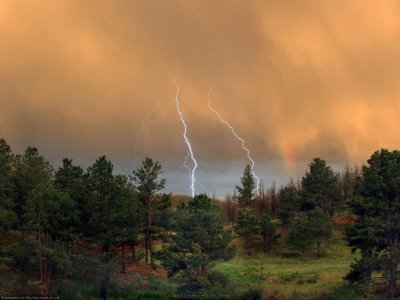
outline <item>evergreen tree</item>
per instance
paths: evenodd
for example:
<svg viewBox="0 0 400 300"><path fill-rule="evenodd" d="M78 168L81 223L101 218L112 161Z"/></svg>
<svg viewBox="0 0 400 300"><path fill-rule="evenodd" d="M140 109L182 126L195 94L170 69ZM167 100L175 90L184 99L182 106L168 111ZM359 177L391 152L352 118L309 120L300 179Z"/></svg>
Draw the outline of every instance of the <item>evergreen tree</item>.
<svg viewBox="0 0 400 300"><path fill-rule="evenodd" d="M238 192L238 201L240 206L243 207L247 207L251 206L254 200L254 190L256 186L255 185L254 179L252 173L251 166L247 165L244 170L243 175L241 178L241 186L236 186L236 188Z"/></svg>
<svg viewBox="0 0 400 300"><path fill-rule="evenodd" d="M4 139L0 139L0 294L10 294L10 292L13 288L14 282L11 273L14 268L15 260L12 250L17 246L19 246L16 241L16 233L13 229L17 221L17 217L14 211L13 192L14 188L13 179L13 168L14 156L9 145L5 141Z"/></svg>
<svg viewBox="0 0 400 300"><path fill-rule="evenodd" d="M114 236L116 243L121 249L121 262L122 272L125 273L126 267L126 247L131 245L134 262L136 261L135 248L139 240L139 235L141 231L144 217L143 210L139 204L138 195L133 189L133 188L129 182L128 177L123 175L117 175L115 178L115 182L117 187L117 191L115 197L115 229Z"/></svg>
<svg viewBox="0 0 400 300"><path fill-rule="evenodd" d="M289 248L300 252L303 254L310 249L312 243L315 242L317 251L317 256L321 257L321 246L323 242L331 238L333 234L333 224L330 218L329 213L318 207L313 210L296 214L294 222L292 223L288 233L288 241L287 241Z"/></svg>
<svg viewBox="0 0 400 300"><path fill-rule="evenodd" d="M113 257L112 247L117 245L118 241L118 210L119 190L113 172L113 165L105 156L101 156L87 171L87 180L89 196L86 211L90 212L87 229L86 236L92 240L92 242L99 244L102 252L101 259L102 267L100 289L100 299L107 299L107 292L110 281L110 268L109 263Z"/></svg>
<svg viewBox="0 0 400 300"><path fill-rule="evenodd" d="M14 192L15 206L16 211L18 218L23 216L25 203L28 197L37 185L49 182L53 173L53 169L51 165L44 157L40 155L37 148L33 147L28 147L23 155L17 155L15 159L15 172L14 181L15 187Z"/></svg>
<svg viewBox="0 0 400 300"><path fill-rule="evenodd" d="M309 227L310 232L311 230L311 235L317 246L317 256L320 257L321 255L321 245L324 240L330 239L333 235L333 224L328 213L320 208L313 209L308 215Z"/></svg>
<svg viewBox="0 0 400 300"><path fill-rule="evenodd" d="M153 234L156 238L164 243L167 243L172 227L171 221L172 223L173 211L171 205L171 194L163 194L161 195L157 195L156 200L154 204L154 210L152 223L152 230Z"/></svg>
<svg viewBox="0 0 400 300"><path fill-rule="evenodd" d="M122 175L113 176L113 164L103 155L88 169L86 177L89 197L85 211L89 212L88 219L88 230L86 234L92 241L100 245L102 252L101 260L102 264L102 272L100 294L100 299L106 299L110 282L110 265L116 254L115 250L120 248L122 252L121 263L121 268L124 273L125 271L126 262L125 249L127 245L136 245L143 218L143 211L139 204L136 193L128 178Z"/></svg>
<svg viewBox="0 0 400 300"><path fill-rule="evenodd" d="M157 180L158 176L162 173L161 170L161 165L157 162L153 162L152 158L146 158L142 163L142 167L134 171L132 178L136 188L139 192L139 196L143 206L145 213L145 221L143 226L145 239L146 257L146 264L148 261L149 253L152 267L155 267L152 242L152 229L153 221L154 205L157 200L158 199L154 197L155 193L164 188L165 183L165 179Z"/></svg>
<svg viewBox="0 0 400 300"><path fill-rule="evenodd" d="M310 169L302 179L301 184L301 193L303 202L302 209L306 211L319 207L333 215L334 212L340 198L340 192L338 179L338 175L333 172L329 166L327 166L325 161L319 158L314 158L310 165L309 164Z"/></svg>
<svg viewBox="0 0 400 300"><path fill-rule="evenodd" d="M280 220L283 227L289 227L294 220L296 215L300 210L302 205L300 195L299 197L299 192L295 186L293 182L282 188L279 192L279 195L281 206L278 212L278 216Z"/></svg>
<svg viewBox="0 0 400 300"><path fill-rule="evenodd" d="M89 193L88 206L86 210L90 212L88 224L88 232L85 234L97 243L100 244L103 251L107 252L112 244L115 236L113 231L116 219L115 210L116 206L115 203L117 196L118 190L113 172L113 164L105 156L101 156L93 165L88 168L87 173L88 189Z"/></svg>
<svg viewBox="0 0 400 300"><path fill-rule="evenodd" d="M172 228L174 232L161 255L162 264L166 267L171 276L177 274L181 291L186 292L198 292L208 288L215 284L213 274L210 274L210 269L216 262L229 259L233 256L233 248L229 246L231 238L230 232L224 230L224 218L220 207L212 204L211 199L204 195L197 195L187 203L179 203L172 222Z"/></svg>
<svg viewBox="0 0 400 300"><path fill-rule="evenodd" d="M251 250L253 246L253 242L254 238L260 231L260 227L258 217L253 210L247 208L244 209L240 209L236 218L236 221L234 225L234 229L237 234L244 240L245 244L245 249L247 250L247 254L251 256Z"/></svg>
<svg viewBox="0 0 400 300"><path fill-rule="evenodd" d="M368 161L368 165L362 167L362 177L356 178L355 191L355 196L350 203L350 208L357 217L354 224L349 226L346 230L346 239L349 245L354 251L361 250L361 259L351 266L352 269L346 278L356 282L364 282L371 279L372 272L376 272L383 271L383 276L386 277L387 285L388 297L392 299L397 295L397 269L400 256L399 252L400 224L400 151L395 151L391 152L385 149L383 149L374 153Z"/></svg>
<svg viewBox="0 0 400 300"><path fill-rule="evenodd" d="M13 179L13 165L14 157L9 146L4 139L0 139L0 228L4 230L9 229L16 221L16 216L14 212L14 205L12 197L14 188Z"/></svg>
<svg viewBox="0 0 400 300"><path fill-rule="evenodd" d="M84 171L80 166L73 165L71 159L65 158L63 161L62 166L56 171L54 183L57 188L67 193L74 202L79 214L79 218L77 226L79 225L79 232L84 233L88 230L87 228L89 219L88 204L87 202L89 197L90 197L85 176Z"/></svg>
<svg viewBox="0 0 400 300"><path fill-rule="evenodd" d="M313 241L313 237L310 228L310 222L305 214L299 214L296 219L292 224L288 232L288 237L287 241L288 247L296 251L300 252L302 256L307 251L310 249Z"/></svg>
<svg viewBox="0 0 400 300"><path fill-rule="evenodd" d="M262 235L263 239L263 252L266 253L270 253L272 243L276 242L278 237L276 233L276 228L275 224L273 224L269 215L267 211L266 211L261 215L260 224L260 231Z"/></svg>
<svg viewBox="0 0 400 300"><path fill-rule="evenodd" d="M51 184L39 184L33 191L26 203L26 212L24 217L27 222L26 229L33 235L28 235L28 239L34 239L33 247L37 255L31 258L37 263L43 295L48 296L51 281L58 270L63 270L66 264L70 261L70 257L68 249L68 242L73 239L74 230L74 226L78 217L76 208L69 195L57 189Z"/></svg>
<svg viewBox="0 0 400 300"><path fill-rule="evenodd" d="M64 158L61 167L56 171L55 176L55 184L60 188L66 191L72 196L76 197L81 194L84 194L83 179L84 175L84 171L80 166L76 166L72 164L72 159Z"/></svg>

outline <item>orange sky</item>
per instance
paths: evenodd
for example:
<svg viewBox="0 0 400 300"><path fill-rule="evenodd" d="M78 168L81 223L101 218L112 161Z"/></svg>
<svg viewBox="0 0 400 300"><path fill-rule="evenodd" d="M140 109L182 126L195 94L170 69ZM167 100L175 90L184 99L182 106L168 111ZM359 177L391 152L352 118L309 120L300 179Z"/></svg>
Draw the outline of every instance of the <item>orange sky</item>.
<svg viewBox="0 0 400 300"><path fill-rule="evenodd" d="M189 126L189 135L199 159L212 166L212 162L247 162L239 144L208 110L206 95L211 84L216 80L212 93L213 105L236 129L245 139L257 162L279 161L289 175L296 164L319 156L335 164L362 162L377 148L400 148L400 3L396 1L165 1L44 1L36 0L26 1L0 0L0 133L17 152L29 145L37 146L51 157L58 158L65 156L94 158L101 154L132 159L152 156L167 165L177 161L177 168L187 152L181 135L182 128L173 105L168 106L175 96L174 75L182 90L181 105ZM135 151L136 138L148 114L150 120L167 108L166 118L145 129Z"/></svg>

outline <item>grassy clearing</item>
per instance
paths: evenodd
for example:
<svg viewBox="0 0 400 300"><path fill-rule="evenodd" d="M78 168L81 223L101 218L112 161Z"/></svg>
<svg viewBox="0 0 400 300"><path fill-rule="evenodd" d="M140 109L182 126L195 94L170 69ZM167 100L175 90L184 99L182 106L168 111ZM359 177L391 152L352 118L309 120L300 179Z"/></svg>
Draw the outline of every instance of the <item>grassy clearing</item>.
<svg viewBox="0 0 400 300"><path fill-rule="evenodd" d="M258 252L250 256L244 254L239 240L235 238L234 243L238 247L237 255L233 260L217 264L214 269L228 278L229 282L221 293L231 296L231 299L261 299L254 295L262 294L265 299L311 299L315 300L330 299L350 300L365 299L361 294L351 288L345 287L342 278L348 272L350 264L355 257L341 238L340 230L336 230L334 239L329 244L325 244L322 258L317 258L314 251L302 257L282 257L281 253L288 253L284 245L284 236L280 241L281 245L275 246L274 252L269 255ZM120 265L115 265L115 271L117 275L110 287L110 299L170 299L175 295L177 286L173 279L166 279L162 277L152 276L150 271L146 272L145 267L142 272L128 268L128 275L119 274ZM82 284L77 283L63 295L65 299L97 299L99 287L99 279L93 282ZM143 253L137 255L143 260ZM373 296L367 299L376 299ZM260 249L260 245L256 246Z"/></svg>
<svg viewBox="0 0 400 300"><path fill-rule="evenodd" d="M290 298L301 298L306 295L310 296L320 293L333 291L338 288L343 284L343 276L348 272L350 263L354 261L354 256L349 249L340 238L336 237L330 244L325 246L325 252L322 258L318 258L312 253L302 259L298 257L290 258L283 258L280 254L280 249L269 255L258 253L251 256L240 254L231 261L221 263L215 266L215 270L225 275L229 278L230 282L240 293L250 289L257 290L261 290L268 295L278 295Z"/></svg>

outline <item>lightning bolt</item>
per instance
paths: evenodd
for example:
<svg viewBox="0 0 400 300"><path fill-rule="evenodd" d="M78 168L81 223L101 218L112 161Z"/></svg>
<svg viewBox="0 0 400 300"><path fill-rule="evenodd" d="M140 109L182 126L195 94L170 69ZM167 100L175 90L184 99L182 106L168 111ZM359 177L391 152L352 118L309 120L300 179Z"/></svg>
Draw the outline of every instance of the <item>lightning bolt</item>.
<svg viewBox="0 0 400 300"><path fill-rule="evenodd" d="M179 169L178 169L172 173L171 172L172 176L174 176L180 173L183 167L187 169L189 174L189 178L191 179L191 170L189 166L187 165L187 161L190 156L190 152L188 152L183 163ZM206 193L210 195L211 194L210 191L195 178L195 184L199 185Z"/></svg>
<svg viewBox="0 0 400 300"><path fill-rule="evenodd" d="M138 131L134 147L134 153L135 159L137 156L137 148L141 138L144 132L149 126L148 120L153 113L156 109L156 107L155 107L149 112L148 112L145 118L142 123L142 125L139 131Z"/></svg>
<svg viewBox="0 0 400 300"><path fill-rule="evenodd" d="M196 170L198 165L193 153L192 148L191 142L187 136L187 125L184 119L182 111L180 109L179 95L180 89L179 85L176 83L175 78L173 80L175 85L177 89L175 100L176 104L176 108L183 126L184 128L183 137L188 148L188 157L190 156L191 160L192 160L194 165L192 171L187 164L187 159L185 160L184 165L189 171L189 173L191 180L191 184L190 186L193 198L195 194L195 184L196 180L195 173Z"/></svg>
<svg viewBox="0 0 400 300"><path fill-rule="evenodd" d="M211 97L210 97L212 89L212 85L211 85L208 92L207 96L209 108L218 118L220 122L228 126L235 138L241 142L241 147L246 151L248 159L250 160L251 164L251 171L252 175L256 178L257 183L256 188L256 192L259 197L260 194L259 189L260 181L259 177L254 173L254 170L255 162L251 156L250 154L250 150L245 146L245 142L243 138L238 135L234 129L227 121L223 119L219 113L212 107L211 102Z"/></svg>
<svg viewBox="0 0 400 300"><path fill-rule="evenodd" d="M164 111L160 114L161 115L150 120L150 118L153 114L160 107L154 107L146 116L142 123L142 126L138 132L137 135L134 147L134 157L137 158L137 148L140 141L145 131L154 124L166 119L166 115L167 113L174 101L171 101L166 107Z"/></svg>
<svg viewBox="0 0 400 300"><path fill-rule="evenodd" d="M192 173L190 168L187 164L187 161L190 155L190 152L188 152L183 163L183 167L185 167L188 171L190 178L192 178ZM210 193L207 188L204 187L204 185L202 185L199 181L198 182L196 177L194 177L194 182L198 185L208 194L210 194Z"/></svg>
<svg viewBox="0 0 400 300"><path fill-rule="evenodd" d="M205 189L204 184L203 186L200 182L196 181L197 184L205 191L207 195L211 195L210 191L206 188Z"/></svg>

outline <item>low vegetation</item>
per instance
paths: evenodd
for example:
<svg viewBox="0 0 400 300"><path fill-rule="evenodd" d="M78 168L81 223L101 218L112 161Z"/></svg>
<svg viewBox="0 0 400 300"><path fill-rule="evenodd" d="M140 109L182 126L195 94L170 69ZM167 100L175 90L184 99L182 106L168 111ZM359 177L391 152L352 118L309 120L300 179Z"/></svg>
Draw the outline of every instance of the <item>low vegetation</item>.
<svg viewBox="0 0 400 300"><path fill-rule="evenodd" d="M250 256L243 254L237 256L232 260L218 264L215 269L226 276L232 284L238 289L238 293L243 293L248 289L258 290L262 292L264 296L277 296L291 298L294 294L297 297L315 295L330 291L343 285L343 277L349 272L349 266L354 260L354 256L342 240L331 240L321 258L317 257L315 252L304 255L300 260L298 256L292 257L283 257L281 250L276 249L272 254L266 255L260 252Z"/></svg>

